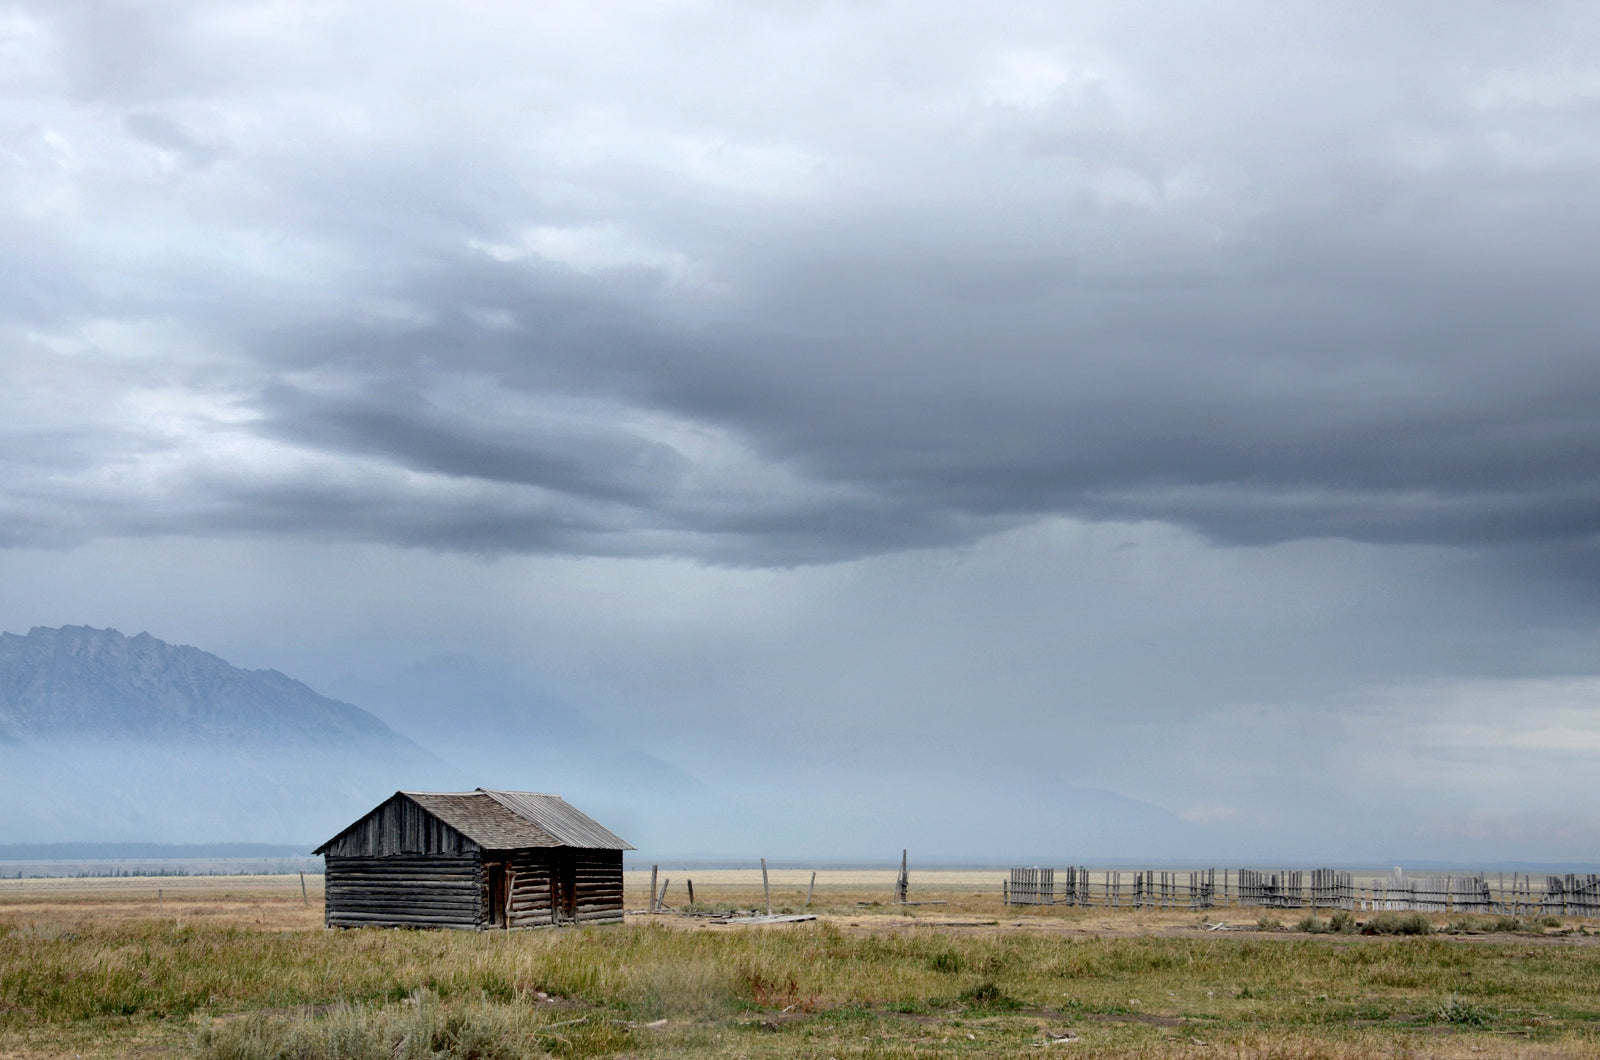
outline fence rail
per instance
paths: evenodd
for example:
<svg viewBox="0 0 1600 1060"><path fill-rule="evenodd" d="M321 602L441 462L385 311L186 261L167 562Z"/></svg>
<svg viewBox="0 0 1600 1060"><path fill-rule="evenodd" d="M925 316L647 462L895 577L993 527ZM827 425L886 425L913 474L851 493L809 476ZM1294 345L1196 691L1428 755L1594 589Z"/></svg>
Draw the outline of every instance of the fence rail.
<svg viewBox="0 0 1600 1060"><path fill-rule="evenodd" d="M1012 868L1005 888L1006 902L1012 905L1053 905L1177 909L1209 908L1215 904L1215 868L1184 873L1154 870L1125 873L1115 870L1103 872L1096 881L1087 868L1069 867L1061 872L1059 886L1055 868Z"/></svg>
<svg viewBox="0 0 1600 1060"><path fill-rule="evenodd" d="M1600 916L1600 875L1590 874L1583 876L1568 874L1564 876L1548 876L1542 911L1555 915L1579 916L1586 917Z"/></svg>
<svg viewBox="0 0 1600 1060"><path fill-rule="evenodd" d="M1491 877L1485 874L1407 876L1400 872L1359 883L1352 872L1332 869L1284 870L1222 869L1211 868L1184 872L1153 870L1090 870L1082 867L1054 868L1012 868L1003 888L1008 905L1055 905L1116 908L1203 909L1227 905L1268 909L1326 909L1600 917L1600 875L1546 875L1542 889L1536 890L1531 875L1516 873Z"/></svg>

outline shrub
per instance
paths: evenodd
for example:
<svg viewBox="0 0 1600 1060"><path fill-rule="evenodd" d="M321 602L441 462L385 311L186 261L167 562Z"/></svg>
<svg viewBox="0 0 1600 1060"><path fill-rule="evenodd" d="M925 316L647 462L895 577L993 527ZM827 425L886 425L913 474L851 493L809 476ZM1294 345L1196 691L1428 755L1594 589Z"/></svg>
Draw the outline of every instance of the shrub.
<svg viewBox="0 0 1600 1060"><path fill-rule="evenodd" d="M1314 914L1308 914L1295 924L1295 930L1308 933L1348 933L1355 930L1355 921L1349 912L1340 910L1333 913L1328 921L1319 920Z"/></svg>
<svg viewBox="0 0 1600 1060"><path fill-rule="evenodd" d="M1436 1022L1459 1026L1478 1028L1486 1028L1493 1023L1492 1014L1458 998L1452 996L1433 1014Z"/></svg>
<svg viewBox="0 0 1600 1060"><path fill-rule="evenodd" d="M1476 917L1468 915L1454 918L1442 931L1453 934L1496 933L1524 932L1537 929L1520 918L1510 916Z"/></svg>
<svg viewBox="0 0 1600 1060"><path fill-rule="evenodd" d="M1362 926L1362 934L1371 935L1431 935L1435 929L1427 917L1419 913L1403 914L1384 912L1370 919Z"/></svg>
<svg viewBox="0 0 1600 1060"><path fill-rule="evenodd" d="M959 999L970 1007L997 1010L1014 1010L1021 1007L1021 1002L1009 995L992 980L985 980L962 992Z"/></svg>

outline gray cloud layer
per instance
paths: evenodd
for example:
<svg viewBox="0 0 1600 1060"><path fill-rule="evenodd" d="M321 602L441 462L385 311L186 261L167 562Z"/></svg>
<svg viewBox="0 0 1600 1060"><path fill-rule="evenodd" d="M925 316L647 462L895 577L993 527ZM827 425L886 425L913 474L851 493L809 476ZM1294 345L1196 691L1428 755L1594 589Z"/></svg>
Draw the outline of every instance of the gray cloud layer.
<svg viewBox="0 0 1600 1060"><path fill-rule="evenodd" d="M973 539L1048 515L1175 522L1231 544L1336 536L1363 541L1532 548L1592 580L1600 515L1600 323L1590 303L1600 277L1600 87L1590 65L1600 20L1583 5L1547 5L1536 16L1491 4L1386 8L1134 6L913 11L890 5L755 13L739 7L488 7L462 18L420 5L376 12L317 5L21 5L5 14L0 291L4 543L55 546L111 534L289 534L477 551L680 556L779 567Z"/></svg>

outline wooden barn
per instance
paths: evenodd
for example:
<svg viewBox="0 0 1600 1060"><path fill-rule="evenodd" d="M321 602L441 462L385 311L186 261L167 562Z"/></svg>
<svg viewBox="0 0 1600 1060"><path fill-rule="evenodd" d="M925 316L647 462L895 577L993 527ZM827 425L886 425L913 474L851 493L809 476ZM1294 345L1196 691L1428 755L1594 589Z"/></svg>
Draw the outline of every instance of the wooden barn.
<svg viewBox="0 0 1600 1060"><path fill-rule="evenodd" d="M465 793L398 792L314 851L326 860L326 924L331 927L380 926L441 927L479 930L623 919L623 851L633 847L556 795L480 789Z"/></svg>

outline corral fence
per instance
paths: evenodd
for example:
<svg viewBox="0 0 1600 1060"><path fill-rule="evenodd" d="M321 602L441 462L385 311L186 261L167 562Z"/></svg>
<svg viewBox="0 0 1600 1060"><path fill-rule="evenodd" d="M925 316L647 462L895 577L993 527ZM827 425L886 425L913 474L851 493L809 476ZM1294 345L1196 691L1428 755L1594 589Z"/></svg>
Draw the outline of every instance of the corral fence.
<svg viewBox="0 0 1600 1060"><path fill-rule="evenodd" d="M1210 908L1216 903L1215 868L1184 873L1157 870L1125 872L1113 870L1092 875L1088 869L1073 867L1062 871L1059 884L1054 868L1013 868L1004 889L1007 905L1053 905L1175 909Z"/></svg>
<svg viewBox="0 0 1600 1060"><path fill-rule="evenodd" d="M1583 876L1568 874L1564 876L1547 876L1546 895L1542 911L1554 915L1591 917L1600 916L1600 875L1590 874Z"/></svg>
<svg viewBox="0 0 1600 1060"><path fill-rule="evenodd" d="M1308 873L1300 870L1273 872L1239 870L1238 905L1268 908L1328 908L1349 910L1355 908L1356 898L1353 873L1329 869L1317 869ZM1310 888L1305 886L1309 875Z"/></svg>
<svg viewBox="0 0 1600 1060"><path fill-rule="evenodd" d="M1500 874L1492 885L1486 874L1410 877L1395 875L1375 882L1369 890L1370 902L1363 908L1428 912L1475 912L1519 916L1523 915L1600 916L1600 875L1546 875L1542 892L1534 890L1532 876L1513 872L1509 889Z"/></svg>
<svg viewBox="0 0 1600 1060"><path fill-rule="evenodd" d="M1007 905L1174 909L1201 909L1230 906L1276 909L1326 909L1600 917L1600 874L1548 876L1537 891L1532 876L1513 872L1508 884L1504 874L1481 874L1410 876L1400 873L1358 881L1353 872L1331 869L1265 871L1249 869L1204 869L1191 871L1062 869L1033 867L1011 869L1003 888Z"/></svg>
<svg viewBox="0 0 1600 1060"><path fill-rule="evenodd" d="M1376 910L1435 912L1461 911L1500 912L1483 876L1432 876L1405 879L1392 877L1374 883L1370 889L1370 908Z"/></svg>

